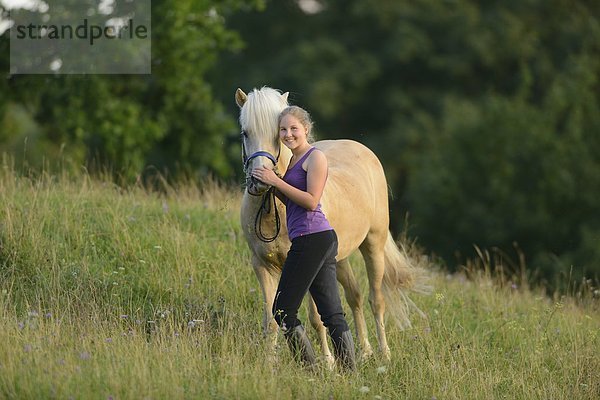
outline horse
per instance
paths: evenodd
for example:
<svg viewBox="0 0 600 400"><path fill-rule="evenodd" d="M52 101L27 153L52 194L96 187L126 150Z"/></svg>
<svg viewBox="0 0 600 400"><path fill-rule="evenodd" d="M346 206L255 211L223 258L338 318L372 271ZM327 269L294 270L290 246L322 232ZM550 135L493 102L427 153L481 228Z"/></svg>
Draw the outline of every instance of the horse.
<svg viewBox="0 0 600 400"><path fill-rule="evenodd" d="M358 249L364 258L369 284L369 303L375 318L379 352L389 361L391 355L385 332L384 313L387 309L402 329L410 326L409 313L411 309L424 316L408 295L409 291L427 292L425 270L410 261L406 253L397 246L389 230L388 188L383 168L375 154L365 146L353 140L324 140L313 143L327 158L329 171L328 178L321 200L322 209L338 236L339 243L336 269L338 282L342 285L346 300L353 314L360 358L372 357L373 351L368 338L363 309L363 299L349 262L349 256ZM288 94L268 87L262 87L247 94L240 88L236 89L235 100L240 110L240 117L243 165L245 173L245 188L240 213L243 233L250 249L252 266L260 285L264 299L263 330L269 346L274 351L276 344L278 327L272 315L272 307L280 273L290 246L285 223L285 207L274 195L271 187L253 178L250 171L263 164L277 173L284 173L293 153L279 141L278 116L288 104ZM317 332L323 355L330 366L335 363L327 342L326 329L321 322L314 301L309 299L309 320Z"/></svg>

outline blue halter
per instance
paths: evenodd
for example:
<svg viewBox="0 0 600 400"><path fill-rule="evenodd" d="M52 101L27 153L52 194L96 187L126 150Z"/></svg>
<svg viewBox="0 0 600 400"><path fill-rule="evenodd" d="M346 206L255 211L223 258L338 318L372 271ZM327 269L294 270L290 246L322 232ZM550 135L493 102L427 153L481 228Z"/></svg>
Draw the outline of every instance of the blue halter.
<svg viewBox="0 0 600 400"><path fill-rule="evenodd" d="M276 166L278 157L277 158L268 152L264 151L258 151L247 157L246 158L244 154L244 170L247 170L250 163L252 159L262 156L267 158L271 161L272 161L275 166Z"/></svg>

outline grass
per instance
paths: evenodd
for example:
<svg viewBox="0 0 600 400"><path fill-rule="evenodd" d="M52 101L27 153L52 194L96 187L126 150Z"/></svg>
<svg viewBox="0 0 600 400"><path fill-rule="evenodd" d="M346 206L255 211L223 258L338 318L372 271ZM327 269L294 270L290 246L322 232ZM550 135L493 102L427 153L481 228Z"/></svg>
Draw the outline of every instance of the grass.
<svg viewBox="0 0 600 400"><path fill-rule="evenodd" d="M5 165L0 178L0 398L149 399L179 398L244 399L347 398L370 399L595 399L600 397L600 306L592 290L583 296L547 297L543 290L497 278L485 268L469 268L469 274L448 274L436 268L432 271L433 295L413 297L429 319L416 319L412 330L400 331L389 321L387 330L393 359L388 364L378 357L363 361L357 373L348 377L323 369L311 373L298 368L291 359L281 337L275 360L267 358L261 330L262 295L249 263L249 253L239 226L240 192L209 182L199 186L189 183L173 188L165 185L162 194L151 193L136 184L124 189L104 180L82 175L22 177ZM353 265L366 297L367 282L361 260L356 255ZM371 313L367 315L372 344L376 343Z"/></svg>

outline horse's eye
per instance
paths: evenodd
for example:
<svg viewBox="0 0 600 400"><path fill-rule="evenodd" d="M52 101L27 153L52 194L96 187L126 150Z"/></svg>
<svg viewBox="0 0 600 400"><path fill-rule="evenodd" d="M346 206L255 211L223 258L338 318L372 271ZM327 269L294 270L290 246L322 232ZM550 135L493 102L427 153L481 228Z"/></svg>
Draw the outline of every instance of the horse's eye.
<svg viewBox="0 0 600 400"><path fill-rule="evenodd" d="M242 138L247 138L248 136L248 135L247 131L243 130L242 129L240 136L241 134Z"/></svg>

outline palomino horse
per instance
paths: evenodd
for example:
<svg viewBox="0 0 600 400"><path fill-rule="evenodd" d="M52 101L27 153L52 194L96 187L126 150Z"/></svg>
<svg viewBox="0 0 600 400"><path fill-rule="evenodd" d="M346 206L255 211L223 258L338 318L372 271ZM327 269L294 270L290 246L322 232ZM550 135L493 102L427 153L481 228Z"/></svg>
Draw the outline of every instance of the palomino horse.
<svg viewBox="0 0 600 400"><path fill-rule="evenodd" d="M377 157L367 148L360 143L348 140L324 140L313 144L327 156L329 170L328 178L321 201L322 209L338 235L337 277L344 289L345 296L353 314L361 357L367 357L372 354L363 313L363 300L348 260L355 249L360 249L366 265L369 283L369 302L375 318L379 349L387 359L391 358L385 332L384 313L386 307L402 327L409 326L409 309L413 308L422 314L407 295L407 291L424 289L422 269L410 265L408 258L396 245L389 230L388 191L383 169ZM278 115L288 105L287 95L273 89L264 87L247 95L239 88L234 97L239 107L246 186L241 208L241 221L243 230L252 254L252 264L264 296L263 329L273 349L276 343L278 328L271 311L280 273L290 246L285 225L285 206L271 194L270 187L251 177L250 170L262 164L282 174L286 169L293 153L279 141ZM330 365L334 362L327 343L326 331L320 320L312 298L309 304L309 320L318 333L323 354Z"/></svg>

